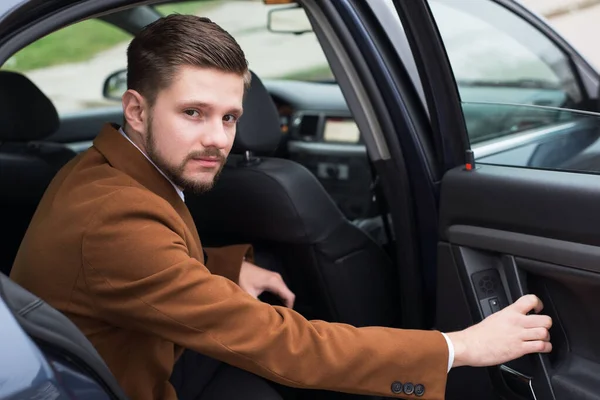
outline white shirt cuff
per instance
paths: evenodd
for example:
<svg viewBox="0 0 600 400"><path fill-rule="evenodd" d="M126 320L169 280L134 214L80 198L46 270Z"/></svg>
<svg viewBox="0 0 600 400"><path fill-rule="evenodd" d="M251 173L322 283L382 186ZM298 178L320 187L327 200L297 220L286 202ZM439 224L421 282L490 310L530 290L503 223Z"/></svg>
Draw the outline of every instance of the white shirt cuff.
<svg viewBox="0 0 600 400"><path fill-rule="evenodd" d="M453 344L448 336L444 333L442 333L447 342L449 351L448 364L447 371L449 372L454 362L454 348Z"/></svg>

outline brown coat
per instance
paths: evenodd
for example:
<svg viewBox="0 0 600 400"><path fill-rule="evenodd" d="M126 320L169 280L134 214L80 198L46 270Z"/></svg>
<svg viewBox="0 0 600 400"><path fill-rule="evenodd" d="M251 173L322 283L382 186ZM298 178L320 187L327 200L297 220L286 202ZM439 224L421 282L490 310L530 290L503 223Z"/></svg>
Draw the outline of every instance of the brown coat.
<svg viewBox="0 0 600 400"><path fill-rule="evenodd" d="M176 399L175 393L168 381L174 364L184 348L189 348L285 385L392 397L393 382L421 384L425 387L424 399L443 399L445 390L448 350L446 341L438 331L416 331L374 327L358 328L347 325L307 320L291 309L271 306L254 299L235 283L246 246L236 246L213 250L207 248L208 262L205 267L201 243L189 211L170 183L112 126L106 125L91 148L64 167L51 184L41 202L22 243L11 274L11 278L71 318L98 350L128 395L133 399Z"/></svg>

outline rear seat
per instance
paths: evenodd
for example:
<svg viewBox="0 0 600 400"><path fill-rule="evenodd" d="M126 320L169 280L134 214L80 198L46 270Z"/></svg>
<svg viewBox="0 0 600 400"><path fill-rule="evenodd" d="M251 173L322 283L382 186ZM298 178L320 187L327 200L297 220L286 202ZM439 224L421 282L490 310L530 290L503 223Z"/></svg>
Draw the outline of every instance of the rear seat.
<svg viewBox="0 0 600 400"><path fill-rule="evenodd" d="M48 185L60 168L77 154L63 144L42 142L59 128L59 116L53 104L29 79L18 73L0 70L0 208L4 213L0 225L0 236L4 239L0 251L0 272L8 275L22 239L40 200Z"/></svg>

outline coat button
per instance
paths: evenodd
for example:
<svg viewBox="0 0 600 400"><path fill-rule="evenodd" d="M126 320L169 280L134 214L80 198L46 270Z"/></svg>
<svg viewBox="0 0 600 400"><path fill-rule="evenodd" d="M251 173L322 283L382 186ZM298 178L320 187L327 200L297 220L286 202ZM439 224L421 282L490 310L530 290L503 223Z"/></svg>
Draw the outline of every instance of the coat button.
<svg viewBox="0 0 600 400"><path fill-rule="evenodd" d="M391 390L394 394L398 394L402 393L403 389L403 384L400 382L396 381L392 383Z"/></svg>
<svg viewBox="0 0 600 400"><path fill-rule="evenodd" d="M409 395L413 394L413 393L415 389L414 385L411 383L405 383L403 387L403 390L405 394Z"/></svg>
<svg viewBox="0 0 600 400"><path fill-rule="evenodd" d="M420 384L416 384L414 390L414 394L419 397L423 396L425 391L425 389L424 385Z"/></svg>

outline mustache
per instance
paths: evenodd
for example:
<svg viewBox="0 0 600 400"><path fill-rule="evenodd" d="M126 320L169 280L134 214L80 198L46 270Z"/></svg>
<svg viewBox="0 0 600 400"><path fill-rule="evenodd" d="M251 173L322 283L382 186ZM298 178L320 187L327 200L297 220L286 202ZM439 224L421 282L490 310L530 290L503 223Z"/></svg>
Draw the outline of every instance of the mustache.
<svg viewBox="0 0 600 400"><path fill-rule="evenodd" d="M207 148L201 151L197 151L190 153L187 157L188 160L208 157L217 159L222 163L225 161L226 157L218 148L212 147L211 148Z"/></svg>

